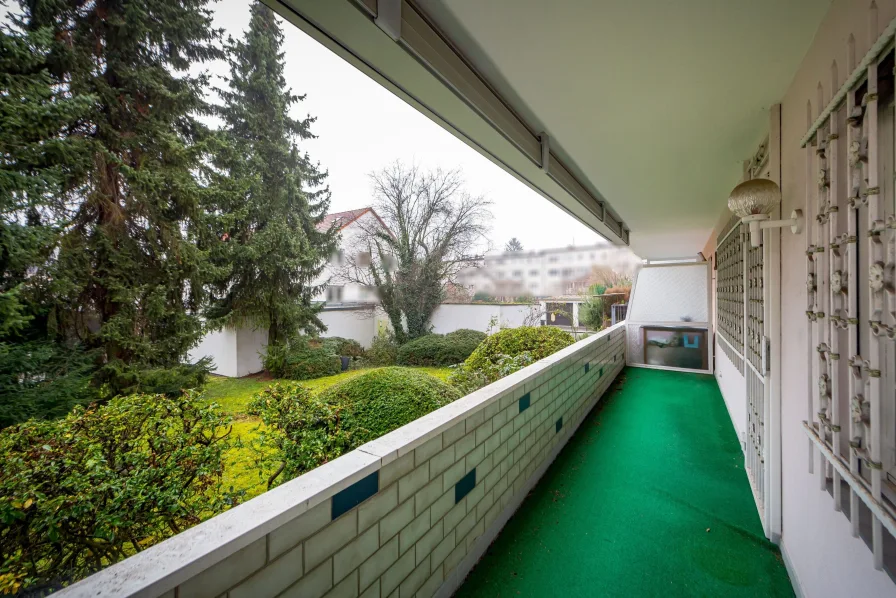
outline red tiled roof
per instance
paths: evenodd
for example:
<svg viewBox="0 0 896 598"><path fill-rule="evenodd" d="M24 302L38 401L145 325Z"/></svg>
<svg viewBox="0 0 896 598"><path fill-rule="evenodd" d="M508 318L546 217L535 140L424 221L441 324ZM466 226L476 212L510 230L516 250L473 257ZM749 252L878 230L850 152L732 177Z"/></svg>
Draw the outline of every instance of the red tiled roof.
<svg viewBox="0 0 896 598"><path fill-rule="evenodd" d="M328 230L334 223L340 231L359 218L372 208L364 208L327 214L321 222L316 226L320 230Z"/></svg>
<svg viewBox="0 0 896 598"><path fill-rule="evenodd" d="M363 208L328 214L323 219L317 226L318 230L327 230L331 225L335 224L339 230L342 230L357 220L368 211L379 221L382 226L390 235L394 236L392 232L376 212L370 207Z"/></svg>

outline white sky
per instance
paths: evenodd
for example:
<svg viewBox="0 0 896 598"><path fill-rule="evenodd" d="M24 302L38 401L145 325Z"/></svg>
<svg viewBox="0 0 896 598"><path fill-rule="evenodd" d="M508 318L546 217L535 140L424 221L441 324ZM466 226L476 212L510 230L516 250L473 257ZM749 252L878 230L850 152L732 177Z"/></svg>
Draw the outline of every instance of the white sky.
<svg viewBox="0 0 896 598"><path fill-rule="evenodd" d="M412 107L291 24L281 20L285 38L286 80L294 93L308 96L294 107L294 116L299 118L309 114L318 118L311 131L319 138L304 142L301 147L328 172L332 196L331 211L339 211L371 205L371 191L367 174L397 160L416 163L423 167L462 168L470 193L486 195L493 203L491 210L494 215L491 239L493 248L499 251L512 236L518 237L526 250L593 244L602 241L601 237L530 189ZM249 2L245 0L223 0L212 6L216 13L215 26L238 38L248 25ZM216 65L211 72L227 73Z"/></svg>

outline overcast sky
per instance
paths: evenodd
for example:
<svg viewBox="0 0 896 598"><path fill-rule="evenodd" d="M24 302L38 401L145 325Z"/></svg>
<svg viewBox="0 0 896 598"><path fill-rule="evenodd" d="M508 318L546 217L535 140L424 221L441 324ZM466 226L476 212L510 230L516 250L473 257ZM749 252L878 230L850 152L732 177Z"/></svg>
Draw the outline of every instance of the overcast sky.
<svg viewBox="0 0 896 598"><path fill-rule="evenodd" d="M311 115L317 118L311 129L318 138L302 142L302 148L328 172L332 196L331 211L340 211L369 206L371 202L371 188L368 174L398 160L415 163L425 168L462 169L470 193L486 195L493 203L491 210L494 215L491 243L495 250L501 250L510 237L517 236L527 250L587 245L602 242L602 238L520 182L435 123L289 23L281 19L285 40L286 79L293 92L307 97L293 108L295 118ZM249 22L249 0L222 0L212 5L215 15L215 25L235 37L241 36ZM202 66L218 76L227 74L226 64L220 63ZM4 19L14 5L0 6L0 17ZM214 86L223 86L223 82L215 76Z"/></svg>
<svg viewBox="0 0 896 598"><path fill-rule="evenodd" d="M533 191L409 105L288 22L281 21L285 36L286 78L294 93L308 96L294 108L294 117L314 116L318 119L311 129L319 138L303 142L303 148L329 172L333 212L371 205L371 190L367 174L397 160L414 162L424 167L462 168L470 193L486 195L492 202L493 222L492 245L499 250L513 236L519 237L525 249L539 249L598 243L602 238ZM248 0L223 0L213 5L217 25L235 37L240 36L248 24ZM214 67L213 72L227 72Z"/></svg>

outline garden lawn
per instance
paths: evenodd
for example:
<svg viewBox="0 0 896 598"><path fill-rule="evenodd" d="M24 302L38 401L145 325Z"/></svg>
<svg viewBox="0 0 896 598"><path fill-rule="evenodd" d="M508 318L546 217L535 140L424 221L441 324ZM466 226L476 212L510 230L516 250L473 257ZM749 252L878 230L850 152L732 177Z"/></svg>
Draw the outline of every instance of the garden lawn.
<svg viewBox="0 0 896 598"><path fill-rule="evenodd" d="M208 403L216 402L221 406L222 410L232 415L234 419L232 433L239 441L235 447L225 453L224 486L245 491L243 502L266 491L268 477L274 472L258 466L256 449L251 446L253 440L261 430L263 425L260 419L246 413L248 404L256 393L279 380L256 376L241 378L229 378L214 376L209 379L203 396ZM371 370L369 369L347 371L336 375L299 382L313 392L319 392L341 382L355 377ZM451 372L450 368L421 367L417 369L444 381Z"/></svg>

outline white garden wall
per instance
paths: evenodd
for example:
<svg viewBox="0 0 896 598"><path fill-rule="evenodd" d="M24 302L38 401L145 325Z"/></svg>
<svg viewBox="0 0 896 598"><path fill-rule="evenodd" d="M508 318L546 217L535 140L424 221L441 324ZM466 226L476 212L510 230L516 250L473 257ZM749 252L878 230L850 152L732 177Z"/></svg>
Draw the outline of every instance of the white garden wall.
<svg viewBox="0 0 896 598"><path fill-rule="evenodd" d="M494 332L501 328L515 328L523 325L526 317L532 312L533 306L529 305L476 304L441 304L435 311L431 321L433 332L443 334L464 328L487 332L493 321L498 324L490 330Z"/></svg>
<svg viewBox="0 0 896 598"><path fill-rule="evenodd" d="M377 332L377 322L384 317L381 310L371 307L355 307L351 308L341 308L327 309L320 313L319 317L327 327L327 331L321 335L327 337L342 337L357 340L364 348L369 348Z"/></svg>
<svg viewBox="0 0 896 598"><path fill-rule="evenodd" d="M233 377L239 376L238 370L237 341L237 331L231 328L227 328L211 332L205 335L197 346L189 352L188 359L192 364L207 356L212 358L214 365L213 372L222 376Z"/></svg>
<svg viewBox="0 0 896 598"><path fill-rule="evenodd" d="M61 598L196 597L329 596L451 596L625 364L623 323L586 339L178 535L106 569L57 593Z"/></svg>

